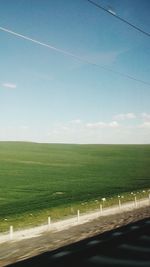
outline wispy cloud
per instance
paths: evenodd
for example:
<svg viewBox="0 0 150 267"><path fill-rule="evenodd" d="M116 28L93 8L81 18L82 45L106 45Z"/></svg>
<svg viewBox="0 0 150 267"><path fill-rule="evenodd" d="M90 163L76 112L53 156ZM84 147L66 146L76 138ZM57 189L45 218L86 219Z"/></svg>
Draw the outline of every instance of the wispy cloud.
<svg viewBox="0 0 150 267"><path fill-rule="evenodd" d="M113 121L111 122L107 125L111 128L118 128L119 127L119 123L117 121Z"/></svg>
<svg viewBox="0 0 150 267"><path fill-rule="evenodd" d="M137 116L133 113L126 113L124 114L118 114L114 116L114 119L118 121L119 120L126 120L135 119L136 117Z"/></svg>
<svg viewBox="0 0 150 267"><path fill-rule="evenodd" d="M25 130L29 129L29 126L25 125L21 125L23 126L20 126L20 129Z"/></svg>
<svg viewBox="0 0 150 267"><path fill-rule="evenodd" d="M18 86L16 84L12 83L3 83L2 86L6 88L13 89L14 89Z"/></svg>
<svg viewBox="0 0 150 267"><path fill-rule="evenodd" d="M141 116L144 121L149 121L150 123L150 114L146 113L142 113Z"/></svg>
<svg viewBox="0 0 150 267"><path fill-rule="evenodd" d="M96 64L100 64L109 65L113 64L121 54L125 52L126 51L105 51L97 53L89 54L87 59L91 61Z"/></svg>
<svg viewBox="0 0 150 267"><path fill-rule="evenodd" d="M146 121L140 125L139 126L138 128L146 129L150 129L150 120L149 122L147 121L146 123Z"/></svg>
<svg viewBox="0 0 150 267"><path fill-rule="evenodd" d="M108 125L104 122L97 122L93 123L88 123L85 125L87 128L94 129L104 128Z"/></svg>
<svg viewBox="0 0 150 267"><path fill-rule="evenodd" d="M74 119L69 121L57 123L49 129L49 133L47 134L47 138L48 138L47 142L51 142L58 143L56 142L67 143L112 143L121 144L119 143L128 144L145 144L149 143L150 139L149 135L150 131L150 121L144 121L141 117L143 113L140 113L134 117L137 117L133 124L129 123L129 124L125 121L120 122L116 120L112 120L108 121L104 120L100 121L86 121L78 119ZM149 118L147 112L146 115L144 113L144 117ZM129 118L134 116L128 115Z"/></svg>
<svg viewBox="0 0 150 267"><path fill-rule="evenodd" d="M86 126L86 128L95 129L110 128L118 128L119 126L118 122L117 121L113 121L109 123L103 122L88 123L84 126Z"/></svg>
<svg viewBox="0 0 150 267"><path fill-rule="evenodd" d="M73 124L81 124L82 121L79 119L73 119L75 120L71 120L70 123Z"/></svg>

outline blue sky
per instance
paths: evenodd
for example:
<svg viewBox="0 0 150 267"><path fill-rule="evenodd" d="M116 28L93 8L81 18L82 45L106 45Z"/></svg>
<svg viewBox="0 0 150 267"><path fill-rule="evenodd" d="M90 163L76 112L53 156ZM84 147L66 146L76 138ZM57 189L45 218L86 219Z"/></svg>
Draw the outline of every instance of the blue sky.
<svg viewBox="0 0 150 267"><path fill-rule="evenodd" d="M0 0L0 27L4 28L77 56L81 60L39 44L4 31L0 29L0 140L11 140L40 142L87 143L150 143L150 41L149 37L137 31L103 11L95 7L85 0L12 0ZM150 0L95 0L95 2L109 9L135 25L148 32L150 28L150 18L149 14ZM149 83L145 84L111 72L109 69L126 74ZM88 64L86 61L96 64L97 65Z"/></svg>

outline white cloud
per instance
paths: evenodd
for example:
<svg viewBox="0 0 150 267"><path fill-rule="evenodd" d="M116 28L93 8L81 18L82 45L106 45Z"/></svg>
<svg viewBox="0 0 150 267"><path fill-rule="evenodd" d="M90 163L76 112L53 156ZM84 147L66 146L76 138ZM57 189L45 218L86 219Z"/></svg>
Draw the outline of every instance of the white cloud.
<svg viewBox="0 0 150 267"><path fill-rule="evenodd" d="M29 129L30 128L26 125L22 125L21 127L20 125L20 129L25 130Z"/></svg>
<svg viewBox="0 0 150 267"><path fill-rule="evenodd" d="M62 143L113 143L120 144L118 143L129 144L138 144L145 143L145 144L150 142L150 121L141 121L141 123L136 121L131 126L126 124L120 123L116 120L108 121L103 121L87 122L77 119L75 120L71 120L66 122L62 122L58 123L51 127L51 128L47 137L48 138L47 142ZM129 118L134 117L131 113L127 113ZM139 114L138 118L142 115Z"/></svg>
<svg viewBox="0 0 150 267"><path fill-rule="evenodd" d="M94 129L109 128L118 128L119 126L118 122L114 121L113 121L109 123L102 122L90 123L88 123L85 125L87 128Z"/></svg>
<svg viewBox="0 0 150 267"><path fill-rule="evenodd" d="M113 52L109 51L111 52L106 52L98 53L94 55L92 55L89 57L88 58L88 59L97 64L103 64L110 65L115 62L117 58L120 54L120 52L112 51Z"/></svg>
<svg viewBox="0 0 150 267"><path fill-rule="evenodd" d="M58 143L56 142L65 143L101 143L105 144L112 143L117 144L121 143L126 144L134 144L149 143L150 139L149 135L150 127L150 122L145 122L140 126L135 126L131 127L125 126L120 125L116 120L109 122L95 122L87 123L83 122L80 124L73 125L73 128L69 121L65 124L62 124L54 129L54 127L50 133L47 142L51 142ZM69 127L67 129L67 131L65 127Z"/></svg>
<svg viewBox="0 0 150 267"><path fill-rule="evenodd" d="M76 120L71 120L70 123L75 124L81 124L81 120L79 119L74 119Z"/></svg>
<svg viewBox="0 0 150 267"><path fill-rule="evenodd" d="M121 50L117 51L105 51L98 53L88 54L87 52L88 56L88 58L86 55L87 60L91 61L96 64L102 64L109 65L113 64L122 53L124 53L124 51L120 51Z"/></svg>
<svg viewBox="0 0 150 267"><path fill-rule="evenodd" d="M109 127L114 128L118 128L119 126L118 122L116 121L111 121L113 122L109 123Z"/></svg>
<svg viewBox="0 0 150 267"><path fill-rule="evenodd" d="M127 119L131 120L129 119L135 119L136 117L137 116L133 113L126 113L124 114L118 114L114 116L114 119L117 120L129 120Z"/></svg>
<svg viewBox="0 0 150 267"><path fill-rule="evenodd" d="M70 128L66 126L62 126L62 128L61 129L65 131L68 131L69 129Z"/></svg>
<svg viewBox="0 0 150 267"><path fill-rule="evenodd" d="M97 122L95 123L87 123L85 126L88 128L93 129L104 128L108 125L106 123L102 122Z"/></svg>
<svg viewBox="0 0 150 267"><path fill-rule="evenodd" d="M146 113L142 113L141 116L144 121L150 121L150 114Z"/></svg>
<svg viewBox="0 0 150 267"><path fill-rule="evenodd" d="M13 89L14 89L18 86L16 84L10 83L3 83L2 86L6 88Z"/></svg>
<svg viewBox="0 0 150 267"><path fill-rule="evenodd" d="M142 124L138 126L140 127L138 128L150 129L150 120L149 122L147 121Z"/></svg>

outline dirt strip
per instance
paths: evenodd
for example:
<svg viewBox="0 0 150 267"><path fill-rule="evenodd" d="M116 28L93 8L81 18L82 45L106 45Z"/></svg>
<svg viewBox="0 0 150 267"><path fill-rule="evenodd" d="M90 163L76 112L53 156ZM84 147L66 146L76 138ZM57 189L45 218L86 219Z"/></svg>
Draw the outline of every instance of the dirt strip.
<svg viewBox="0 0 150 267"><path fill-rule="evenodd" d="M41 234L39 236L28 239L24 239L19 241L12 241L6 242L0 245L0 266L6 266L11 263L13 263L32 256L37 255L43 252L53 250L62 246L70 244L85 238L90 237L109 230L128 224L128 223L137 221L144 218L150 217L150 206L146 206L148 207L139 208L121 213L106 216L102 216L89 222L79 225L74 226L68 229L57 232L48 231Z"/></svg>

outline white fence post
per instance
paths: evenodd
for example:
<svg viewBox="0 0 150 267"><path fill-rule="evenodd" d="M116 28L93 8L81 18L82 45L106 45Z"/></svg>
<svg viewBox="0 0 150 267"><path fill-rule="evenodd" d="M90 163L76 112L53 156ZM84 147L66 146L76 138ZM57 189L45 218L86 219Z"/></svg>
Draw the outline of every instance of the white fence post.
<svg viewBox="0 0 150 267"><path fill-rule="evenodd" d="M136 196L134 197L135 207L137 207L137 201Z"/></svg>
<svg viewBox="0 0 150 267"><path fill-rule="evenodd" d="M48 220L48 230L50 228L51 224L51 217L49 215Z"/></svg>
<svg viewBox="0 0 150 267"><path fill-rule="evenodd" d="M100 204L100 213L102 213L103 209L102 204Z"/></svg>
<svg viewBox="0 0 150 267"><path fill-rule="evenodd" d="M119 198L118 202L119 200L119 209L121 209L121 200Z"/></svg>
<svg viewBox="0 0 150 267"><path fill-rule="evenodd" d="M10 226L10 240L14 239L13 238L13 226Z"/></svg>
<svg viewBox="0 0 150 267"><path fill-rule="evenodd" d="M80 216L80 211L78 209L77 214L77 222L79 222Z"/></svg>

